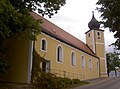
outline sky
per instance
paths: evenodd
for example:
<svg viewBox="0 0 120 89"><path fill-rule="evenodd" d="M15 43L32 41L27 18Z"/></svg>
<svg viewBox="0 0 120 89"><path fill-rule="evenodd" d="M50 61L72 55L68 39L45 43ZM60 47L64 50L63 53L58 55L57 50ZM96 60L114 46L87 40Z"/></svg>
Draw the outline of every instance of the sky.
<svg viewBox="0 0 120 89"><path fill-rule="evenodd" d="M61 8L58 12L59 13L55 14L52 18L44 17L46 18L50 21L64 30L71 34L85 43L86 42L85 33L86 32L89 30L88 25L88 24L90 21L92 17L92 11L94 11L94 15L97 20L100 21L101 21L100 14L97 10L95 10L97 6L96 3L99 0L66 0L66 5L62 7ZM106 47L105 51L110 52L112 51L112 48L108 46L111 44L114 42L115 42L115 40L113 36L113 33L108 31L110 30L108 29L101 28L101 29L106 31L104 32L105 40L105 49Z"/></svg>

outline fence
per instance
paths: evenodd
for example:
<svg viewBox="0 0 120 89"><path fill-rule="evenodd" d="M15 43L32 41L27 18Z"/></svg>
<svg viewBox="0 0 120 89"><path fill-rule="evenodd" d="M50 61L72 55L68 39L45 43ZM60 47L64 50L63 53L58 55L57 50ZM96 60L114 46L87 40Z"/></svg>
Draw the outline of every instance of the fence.
<svg viewBox="0 0 120 89"><path fill-rule="evenodd" d="M67 77L73 79L77 79L84 80L85 79L85 75L77 74L65 71L60 70L50 69L50 73L54 74L58 77Z"/></svg>

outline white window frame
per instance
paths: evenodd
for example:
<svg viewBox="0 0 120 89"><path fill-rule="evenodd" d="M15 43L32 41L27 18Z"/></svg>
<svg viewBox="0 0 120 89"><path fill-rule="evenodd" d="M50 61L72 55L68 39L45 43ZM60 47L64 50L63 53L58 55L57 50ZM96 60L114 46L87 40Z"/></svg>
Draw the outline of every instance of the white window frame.
<svg viewBox="0 0 120 89"><path fill-rule="evenodd" d="M40 47L42 51L47 52L47 40L44 38L42 38L41 41L41 47ZM42 49L43 44L43 40L44 40L46 44L45 45L45 50Z"/></svg>
<svg viewBox="0 0 120 89"><path fill-rule="evenodd" d="M81 67L84 68L85 68L85 56L83 54L81 57L81 64L82 62Z"/></svg>
<svg viewBox="0 0 120 89"><path fill-rule="evenodd" d="M63 47L60 45L59 44L56 48L56 59L58 63L63 63ZM58 61L58 48L61 47L60 55L60 59Z"/></svg>
<svg viewBox="0 0 120 89"><path fill-rule="evenodd" d="M96 69L99 70L99 61L97 61L96 64Z"/></svg>
<svg viewBox="0 0 120 89"><path fill-rule="evenodd" d="M72 51L71 54L71 59L70 57L71 61L71 65L73 66L76 66L76 56L74 51Z"/></svg>
<svg viewBox="0 0 120 89"><path fill-rule="evenodd" d="M89 63L88 61L89 65L89 70L92 70L92 59L89 59Z"/></svg>
<svg viewBox="0 0 120 89"><path fill-rule="evenodd" d="M101 38L101 32L99 31L97 31L97 34L96 32L98 40L102 39ZM99 36L98 34L99 32Z"/></svg>

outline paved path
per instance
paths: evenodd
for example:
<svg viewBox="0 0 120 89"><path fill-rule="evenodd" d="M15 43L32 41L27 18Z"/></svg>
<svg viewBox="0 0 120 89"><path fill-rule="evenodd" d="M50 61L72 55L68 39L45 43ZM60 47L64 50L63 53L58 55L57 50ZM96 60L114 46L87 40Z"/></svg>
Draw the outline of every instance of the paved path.
<svg viewBox="0 0 120 89"><path fill-rule="evenodd" d="M90 84L89 84L77 87L73 88L70 89L120 89L120 77L114 77L110 78L106 78L94 80L89 81L92 83Z"/></svg>

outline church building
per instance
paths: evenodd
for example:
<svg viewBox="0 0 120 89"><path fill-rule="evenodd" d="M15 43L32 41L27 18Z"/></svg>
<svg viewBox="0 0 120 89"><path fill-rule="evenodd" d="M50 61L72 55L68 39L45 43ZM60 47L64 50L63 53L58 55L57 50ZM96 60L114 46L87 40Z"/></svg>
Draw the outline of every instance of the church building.
<svg viewBox="0 0 120 89"><path fill-rule="evenodd" d="M41 24L42 30L41 34L37 37L37 41L35 43L35 48L38 54L42 55L40 56L46 55L43 57L47 60L41 64L41 69L42 67L45 72L50 72L57 75L58 76L62 77L77 78L81 80L89 79L93 78L106 77L107 75L106 62L105 49L104 34L104 30L99 29L100 25L98 21L95 18L93 13L93 16L91 20L88 24L88 26L90 30L85 33L86 35L86 43L83 42L76 38L59 27L45 19L44 17L42 26ZM42 18L40 16L35 13L31 13L32 16L36 19Z"/></svg>
<svg viewBox="0 0 120 89"><path fill-rule="evenodd" d="M43 72L49 73L49 72L59 77L67 77L73 79L78 79L82 80L98 78L103 77L107 77L107 71L106 60L105 49L104 34L104 30L99 29L100 25L99 23L95 18L93 13L93 15L91 20L88 24L89 30L85 33L86 37L86 43L83 42L65 31L51 22L37 14L33 12L29 13L37 20L38 19L43 19L43 23L39 26L41 26L41 34L38 35L34 45L35 50L38 55L45 58L45 59L46 60L39 64ZM31 79L31 73L33 65L33 42L24 38L22 38L22 40L20 40L13 38L6 43L8 51L8 55L7 56L11 65L11 67L8 72L4 75L0 75L0 81L5 81L21 83L30 83ZM80 29L78 30L82 30L84 29Z"/></svg>

